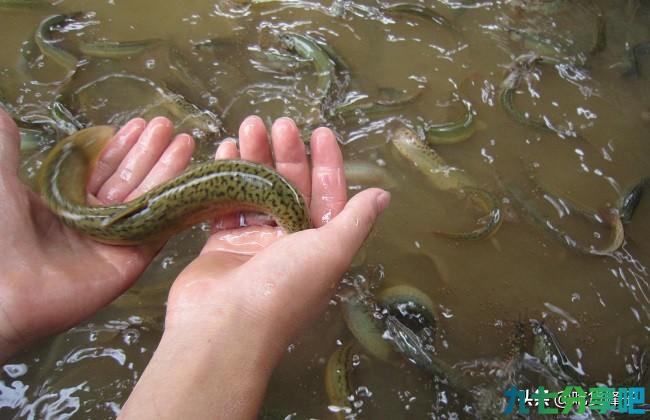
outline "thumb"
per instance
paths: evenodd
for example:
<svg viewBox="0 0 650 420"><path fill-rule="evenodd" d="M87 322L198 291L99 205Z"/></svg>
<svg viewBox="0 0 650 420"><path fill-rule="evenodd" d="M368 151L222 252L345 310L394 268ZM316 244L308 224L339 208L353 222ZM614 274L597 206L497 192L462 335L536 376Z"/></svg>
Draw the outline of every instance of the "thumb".
<svg viewBox="0 0 650 420"><path fill-rule="evenodd" d="M391 197L389 192L376 188L370 188L359 193L350 199L342 211L330 222L318 229L327 243L336 244L342 255L349 255L350 261L361 246L373 227L378 217L388 205Z"/></svg>
<svg viewBox="0 0 650 420"><path fill-rule="evenodd" d="M20 142L20 138L18 130L15 124L9 115L0 107L0 171L8 171L13 174L16 174L19 158Z"/></svg>

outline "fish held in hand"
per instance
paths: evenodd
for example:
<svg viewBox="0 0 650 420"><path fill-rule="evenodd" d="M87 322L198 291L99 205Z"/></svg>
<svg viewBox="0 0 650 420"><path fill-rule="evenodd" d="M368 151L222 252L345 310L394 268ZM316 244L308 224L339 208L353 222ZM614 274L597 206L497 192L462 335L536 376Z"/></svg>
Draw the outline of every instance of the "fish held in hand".
<svg viewBox="0 0 650 420"><path fill-rule="evenodd" d="M283 177L271 169L256 163L240 160L218 160L191 167L181 175L162 184L133 200L115 205L91 206L86 204L86 184L97 158L107 143L114 135L114 128L107 126L97 126L80 131L60 142L48 155L39 172L38 183L42 197L53 212L62 219L65 224L101 242L122 245L142 243L166 238L201 221L237 211L256 211L271 214L280 227L291 233L310 228L311 222L308 209L300 192Z"/></svg>

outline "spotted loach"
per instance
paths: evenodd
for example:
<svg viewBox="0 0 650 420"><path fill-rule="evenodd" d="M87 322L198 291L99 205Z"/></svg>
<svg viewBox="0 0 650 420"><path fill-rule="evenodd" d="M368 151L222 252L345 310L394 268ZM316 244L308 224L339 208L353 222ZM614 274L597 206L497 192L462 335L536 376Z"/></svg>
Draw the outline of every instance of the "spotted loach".
<svg viewBox="0 0 650 420"><path fill-rule="evenodd" d="M90 206L86 204L86 183L103 148L116 132L111 126L98 126L82 130L58 143L47 156L39 172L38 183L41 195L51 210L67 225L101 242L119 245L137 244L166 238L201 221L236 211L258 211L272 215L280 227L291 233L310 228L311 222L307 206L300 192L278 173L262 165L242 160L219 160L194 166L179 176L130 201L120 204L100 206Z"/></svg>

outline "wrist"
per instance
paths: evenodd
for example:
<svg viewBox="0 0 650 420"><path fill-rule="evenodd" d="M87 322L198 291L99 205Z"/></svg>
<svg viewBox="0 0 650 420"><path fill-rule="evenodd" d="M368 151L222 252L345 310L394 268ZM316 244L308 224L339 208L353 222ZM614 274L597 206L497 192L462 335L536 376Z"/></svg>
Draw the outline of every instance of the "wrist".
<svg viewBox="0 0 650 420"><path fill-rule="evenodd" d="M158 348L123 411L121 418L155 418L160 420L160 412L166 418L192 417L199 418L255 418L261 405L269 378L285 347L271 341L272 336L267 328L254 326L241 320L242 314L221 314L207 322L196 321L189 325L176 324L172 321L166 328Z"/></svg>
<svg viewBox="0 0 650 420"><path fill-rule="evenodd" d="M225 371L232 367L243 374L253 373L270 375L285 349L287 344L278 342L270 329L264 327L259 324L252 324L233 317L229 322L226 318L215 322L204 322L198 321L189 326L165 326L165 330L158 349L161 356L170 357L187 357L190 353L197 364L201 363L218 366Z"/></svg>
<svg viewBox="0 0 650 420"><path fill-rule="evenodd" d="M26 308L25 302L27 301L23 292L23 288L14 285L20 285L29 284L26 278L19 274L9 272L4 276L0 282L0 362L6 361L11 357L22 350L30 343L40 338L34 328L30 329L25 327L35 324L30 322L32 318L30 312Z"/></svg>

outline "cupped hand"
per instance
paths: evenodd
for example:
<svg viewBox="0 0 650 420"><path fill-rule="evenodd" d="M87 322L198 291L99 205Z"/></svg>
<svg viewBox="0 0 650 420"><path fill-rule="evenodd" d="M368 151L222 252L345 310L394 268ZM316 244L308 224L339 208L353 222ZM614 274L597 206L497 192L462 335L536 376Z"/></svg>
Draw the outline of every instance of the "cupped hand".
<svg viewBox="0 0 650 420"><path fill-rule="evenodd" d="M238 228L240 217L227 217L216 222L214 231L200 254L175 280L168 299L165 329L161 343L120 415L123 419L200 418L250 419L255 417L272 371L292 339L324 310L338 283L390 198L387 192L377 189L364 190L348 201L341 153L332 131L325 128L316 129L311 136L311 166L297 128L291 119L281 118L273 124L270 143L264 125L258 117L249 117L240 125L239 148L235 142L224 141L217 152L217 158L240 158L257 162L273 167L299 189L309 205L314 228L285 236L279 228L267 225Z"/></svg>
<svg viewBox="0 0 650 420"><path fill-rule="evenodd" d="M186 327L200 319L209 319L224 309L245 313L259 321L279 323L288 340L326 305L337 284L374 224L376 217L389 202L389 193L379 189L369 189L357 195L348 204L346 183L342 155L333 132L327 128L318 128L311 135L311 166L298 129L290 118L279 118L272 126L270 140L262 120L257 117L248 117L240 126L238 143L227 140L222 143L216 153L216 159L241 159L257 162L273 168L299 189L309 207L314 228L287 236L281 228L264 224L264 218L252 214L235 215L218 220L211 235L198 258L189 265L174 282L168 302L167 328ZM241 221L252 219L253 226L239 227ZM276 340L281 347L286 343L282 340Z"/></svg>
<svg viewBox="0 0 650 420"><path fill-rule="evenodd" d="M123 247L101 244L66 227L48 209L37 194L28 189L17 177L20 143L18 131L10 117L0 110L0 214L2 218L0 225L0 266L4 270L0 282L0 361L5 359L31 342L73 326L114 299L136 280L149 263L157 250L157 245ZM172 136L173 127L168 119L156 118L147 124L144 120L136 119L129 122L118 132L103 152L88 185L88 202L94 204L111 204L129 200L143 193L155 185L174 177L184 170L189 162L194 146L192 138L187 135Z"/></svg>

